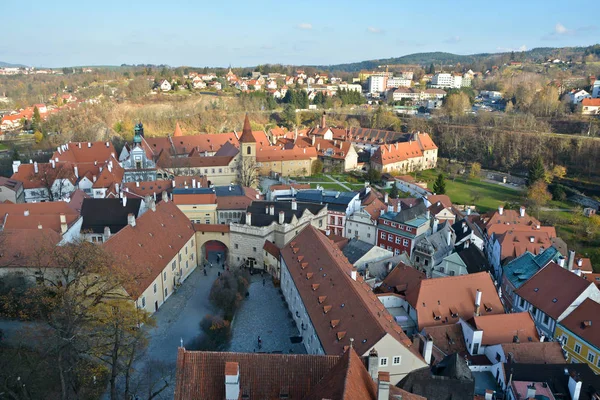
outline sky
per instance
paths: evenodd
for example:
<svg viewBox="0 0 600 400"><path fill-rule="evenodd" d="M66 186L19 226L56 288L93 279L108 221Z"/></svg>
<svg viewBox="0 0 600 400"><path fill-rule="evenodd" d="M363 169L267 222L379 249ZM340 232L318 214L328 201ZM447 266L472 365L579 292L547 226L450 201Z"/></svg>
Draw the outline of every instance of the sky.
<svg viewBox="0 0 600 400"><path fill-rule="evenodd" d="M62 0L52 1L29 0L24 8L20 1L5 0L0 11L5 16L18 16L3 19L0 61L39 67L136 64L166 64L172 66L227 66L240 67L271 63L315 65L325 65L401 56L420 52L441 51L459 54L524 50L539 47L585 46L600 42L600 23L590 8L590 1L570 0L510 0L491 2L452 0L419 2L400 0L375 0L267 1L145 0Z"/></svg>

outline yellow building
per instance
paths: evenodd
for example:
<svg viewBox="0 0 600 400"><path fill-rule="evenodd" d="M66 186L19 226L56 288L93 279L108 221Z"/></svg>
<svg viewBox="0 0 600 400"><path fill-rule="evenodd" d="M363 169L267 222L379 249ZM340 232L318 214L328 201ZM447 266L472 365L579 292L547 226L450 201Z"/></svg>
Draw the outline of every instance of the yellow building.
<svg viewBox="0 0 600 400"><path fill-rule="evenodd" d="M173 191L173 201L177 206L193 223L210 224L217 224L217 197L211 188L200 188L198 189L177 189Z"/></svg>
<svg viewBox="0 0 600 400"><path fill-rule="evenodd" d="M555 337L562 342L563 348L567 354L567 361L571 363L587 363L595 374L600 374L600 304L589 298L583 302L556 326Z"/></svg>

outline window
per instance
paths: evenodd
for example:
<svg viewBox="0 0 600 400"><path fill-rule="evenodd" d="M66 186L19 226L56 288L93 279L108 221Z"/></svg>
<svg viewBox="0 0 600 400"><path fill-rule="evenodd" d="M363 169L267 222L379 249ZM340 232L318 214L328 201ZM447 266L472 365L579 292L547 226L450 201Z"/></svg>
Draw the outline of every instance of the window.
<svg viewBox="0 0 600 400"><path fill-rule="evenodd" d="M176 266L176 261L173 261L172 264L172 271L175 270Z"/></svg>
<svg viewBox="0 0 600 400"><path fill-rule="evenodd" d="M142 302L141 300L142 306L143 307L147 306L146 305L146 301L145 297L142 297Z"/></svg>
<svg viewBox="0 0 600 400"><path fill-rule="evenodd" d="M384 244L380 244L380 246L381 248L385 249L385 245Z"/></svg>
<svg viewBox="0 0 600 400"><path fill-rule="evenodd" d="M239 247L237 243L235 244L234 245L235 250L236 249L240 248Z"/></svg>
<svg viewBox="0 0 600 400"><path fill-rule="evenodd" d="M391 246L387 246L387 250L392 251L392 247Z"/></svg>
<svg viewBox="0 0 600 400"><path fill-rule="evenodd" d="M391 235L388 235L388 241L393 242L393 235L389 234Z"/></svg>
<svg viewBox="0 0 600 400"><path fill-rule="evenodd" d="M395 249L394 252L394 253L396 256L400 255L400 250L399 249Z"/></svg>
<svg viewBox="0 0 600 400"><path fill-rule="evenodd" d="M416 258L416 262L419 263L420 262L420 258L418 255Z"/></svg>
<svg viewBox="0 0 600 400"><path fill-rule="evenodd" d="M319 227L322 227L323 223L323 220L319 220Z"/></svg>
<svg viewBox="0 0 600 400"><path fill-rule="evenodd" d="M397 237L395 242L396 244L400 244L401 243L401 239L398 237Z"/></svg>
<svg viewBox="0 0 600 400"><path fill-rule="evenodd" d="M451 270L450 272L449 270L449 275L452 276L456 275L455 274L455 271Z"/></svg>
<svg viewBox="0 0 600 400"><path fill-rule="evenodd" d="M387 235L383 232L381 232L381 239L384 239L385 241L386 236Z"/></svg>
<svg viewBox="0 0 600 400"><path fill-rule="evenodd" d="M352 232L352 230L350 229L348 229L348 234L351 234Z"/></svg>
<svg viewBox="0 0 600 400"><path fill-rule="evenodd" d="M367 233L367 238L370 238L371 236L371 234L369 233Z"/></svg>
<svg viewBox="0 0 600 400"><path fill-rule="evenodd" d="M428 266L429 260L425 259L424 261L424 265L427 266Z"/></svg>
<svg viewBox="0 0 600 400"><path fill-rule="evenodd" d="M581 350L581 345L578 343L576 343L574 347L574 351L578 354L580 354Z"/></svg>
<svg viewBox="0 0 600 400"><path fill-rule="evenodd" d="M475 343L473 346L473 354L478 354L479 348L479 343Z"/></svg>
<svg viewBox="0 0 600 400"><path fill-rule="evenodd" d="M587 360L591 363L593 364L595 360L595 354L589 351L588 350Z"/></svg>
<svg viewBox="0 0 600 400"><path fill-rule="evenodd" d="M165 282L167 278L167 273L166 272L167 271L163 272L163 278Z"/></svg>
<svg viewBox="0 0 600 400"><path fill-rule="evenodd" d="M524 308L525 306L525 302L523 298L519 298L519 306L520 308Z"/></svg>
<svg viewBox="0 0 600 400"><path fill-rule="evenodd" d="M168 295L168 288L165 288L165 297L169 296Z"/></svg>
<svg viewBox="0 0 600 400"><path fill-rule="evenodd" d="M409 245L409 241L406 239L404 239L403 242L403 246L407 246Z"/></svg>
<svg viewBox="0 0 600 400"><path fill-rule="evenodd" d="M380 366L384 367L388 365L388 358L386 357L381 357L379 360L379 366Z"/></svg>
<svg viewBox="0 0 600 400"><path fill-rule="evenodd" d="M257 251L256 247L253 247L253 252L256 252Z"/></svg>
<svg viewBox="0 0 600 400"><path fill-rule="evenodd" d="M393 222L391 224L392 227L396 228L397 226L397 224Z"/></svg>
<svg viewBox="0 0 600 400"><path fill-rule="evenodd" d="M401 363L401 356L394 356L393 359L393 365L400 365Z"/></svg>
<svg viewBox="0 0 600 400"><path fill-rule="evenodd" d="M251 146L248 146L247 149L247 154L250 155L251 155Z"/></svg>
<svg viewBox="0 0 600 400"><path fill-rule="evenodd" d="M532 314L535 318L537 315L537 311L538 311L536 307L534 306L532 306L531 309Z"/></svg>
<svg viewBox="0 0 600 400"><path fill-rule="evenodd" d="M550 317L548 315L544 314L543 320L543 324L547 326L551 325L550 324Z"/></svg>
<svg viewBox="0 0 600 400"><path fill-rule="evenodd" d="M154 293L157 293L157 285L158 284L154 283L153 290Z"/></svg>

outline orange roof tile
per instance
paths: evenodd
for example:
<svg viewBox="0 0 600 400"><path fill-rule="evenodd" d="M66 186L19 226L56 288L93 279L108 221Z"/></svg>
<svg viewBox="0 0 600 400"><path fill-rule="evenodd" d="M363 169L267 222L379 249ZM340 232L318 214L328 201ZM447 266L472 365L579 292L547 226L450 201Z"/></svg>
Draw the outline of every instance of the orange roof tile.
<svg viewBox="0 0 600 400"><path fill-rule="evenodd" d="M476 316L471 320L477 330L483 330L482 345L492 345L496 344L509 343L513 342L514 337L517 336L521 342L536 341L540 341L535 324L533 320L528 312L522 312L520 313L502 314L492 315Z"/></svg>

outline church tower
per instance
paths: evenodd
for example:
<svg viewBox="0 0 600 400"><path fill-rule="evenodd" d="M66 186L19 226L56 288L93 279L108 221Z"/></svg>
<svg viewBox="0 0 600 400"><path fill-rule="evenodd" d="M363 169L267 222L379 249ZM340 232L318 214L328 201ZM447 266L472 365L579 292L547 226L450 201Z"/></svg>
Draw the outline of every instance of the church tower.
<svg viewBox="0 0 600 400"><path fill-rule="evenodd" d="M242 133L239 140L240 144L240 151L242 155L243 160L249 159L255 162L256 158L256 141L253 135L249 119L246 113Z"/></svg>

